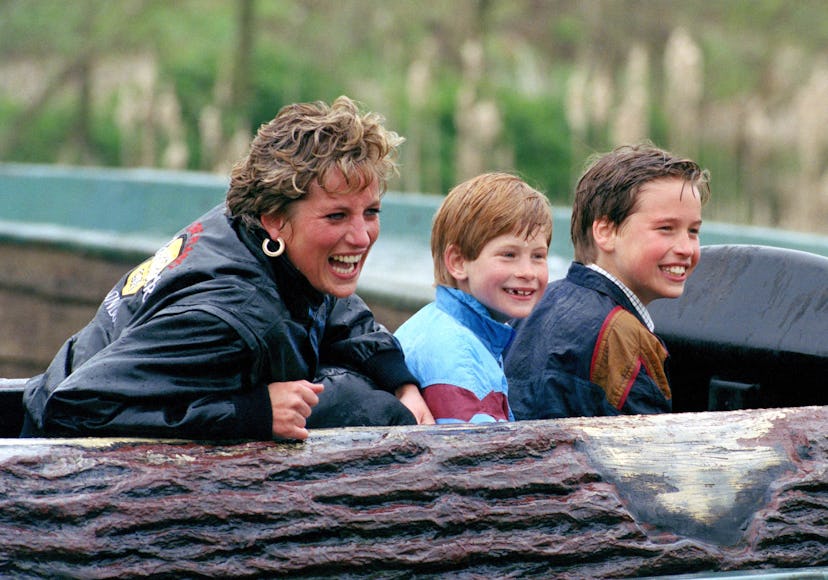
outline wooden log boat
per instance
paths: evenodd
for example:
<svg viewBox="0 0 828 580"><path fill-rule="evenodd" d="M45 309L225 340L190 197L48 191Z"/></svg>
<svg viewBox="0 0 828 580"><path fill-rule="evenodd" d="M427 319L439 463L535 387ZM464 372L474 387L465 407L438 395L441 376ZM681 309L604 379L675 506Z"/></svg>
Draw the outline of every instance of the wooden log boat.
<svg viewBox="0 0 828 580"><path fill-rule="evenodd" d="M151 441L147 440L0 440L0 575L37 578L213 577L380 578L457 577L617 578L751 570L777 573L808 568L812 574L828 574L828 410L824 407L541 421L484 426L356 428L316 431L305 443Z"/></svg>

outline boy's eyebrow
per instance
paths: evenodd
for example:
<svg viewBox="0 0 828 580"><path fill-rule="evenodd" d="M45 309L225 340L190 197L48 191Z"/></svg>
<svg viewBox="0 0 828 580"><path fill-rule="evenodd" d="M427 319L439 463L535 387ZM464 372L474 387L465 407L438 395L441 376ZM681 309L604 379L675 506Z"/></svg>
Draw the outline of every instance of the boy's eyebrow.
<svg viewBox="0 0 828 580"><path fill-rule="evenodd" d="M668 224L676 224L683 221L681 218L673 216L656 217L649 223L653 225ZM690 222L690 226L700 227L704 221L700 219L696 221Z"/></svg>
<svg viewBox="0 0 828 580"><path fill-rule="evenodd" d="M521 240L522 241L500 242L496 247L504 248L509 249L515 248L516 249L522 249L526 248L537 249L544 248L542 249L548 250L548 246L545 241L538 241L535 243L530 245L527 241Z"/></svg>

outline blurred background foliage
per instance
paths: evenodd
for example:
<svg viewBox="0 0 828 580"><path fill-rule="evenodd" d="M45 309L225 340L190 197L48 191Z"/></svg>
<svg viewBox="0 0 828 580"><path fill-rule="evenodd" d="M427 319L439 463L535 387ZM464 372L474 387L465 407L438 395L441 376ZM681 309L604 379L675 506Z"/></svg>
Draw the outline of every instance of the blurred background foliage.
<svg viewBox="0 0 828 580"><path fill-rule="evenodd" d="M225 173L243 153L254 131L287 103L350 96L386 116L389 126L408 139L401 152L402 172L390 189L443 194L457 182L483 170L515 170L559 205L569 205L572 187L590 154L644 138L698 160L712 171L713 197L705 212L706 218L828 234L828 2L817 0L390 0L0 0L0 161L182 169Z"/></svg>

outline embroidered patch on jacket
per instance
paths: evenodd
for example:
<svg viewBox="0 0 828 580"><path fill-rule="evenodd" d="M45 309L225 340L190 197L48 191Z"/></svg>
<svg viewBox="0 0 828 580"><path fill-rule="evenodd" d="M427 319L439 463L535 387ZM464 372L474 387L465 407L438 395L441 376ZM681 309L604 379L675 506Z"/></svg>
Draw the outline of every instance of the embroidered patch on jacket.
<svg viewBox="0 0 828 580"><path fill-rule="evenodd" d="M656 384L666 399L671 399L671 390L663 367L668 353L657 337L653 334L630 312L619 306L612 310L604 321L593 354L590 372L590 380L603 388L610 403L617 409L622 409L633 385L643 366L647 373Z"/></svg>
<svg viewBox="0 0 828 580"><path fill-rule="evenodd" d="M191 225L184 234L178 236L162 247L150 258L141 263L129 273L121 290L121 296L132 296L142 290L145 297L151 293L155 287L162 272L167 268L180 264L191 250L203 230L203 226L199 223Z"/></svg>
<svg viewBox="0 0 828 580"><path fill-rule="evenodd" d="M134 295L148 285L153 284L157 279L161 272L179 256L186 237L182 235L174 239L157 251L154 256L146 260L133 269L127 277L121 292L122 296Z"/></svg>

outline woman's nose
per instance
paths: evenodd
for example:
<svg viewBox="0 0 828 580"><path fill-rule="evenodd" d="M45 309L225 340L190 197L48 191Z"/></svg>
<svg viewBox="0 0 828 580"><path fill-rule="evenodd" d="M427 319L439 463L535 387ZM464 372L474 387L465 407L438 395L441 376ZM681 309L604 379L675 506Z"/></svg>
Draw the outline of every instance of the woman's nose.
<svg viewBox="0 0 828 580"><path fill-rule="evenodd" d="M370 227L364 219L355 218L352 222L348 238L348 242L356 246L364 247L370 245L371 242Z"/></svg>

